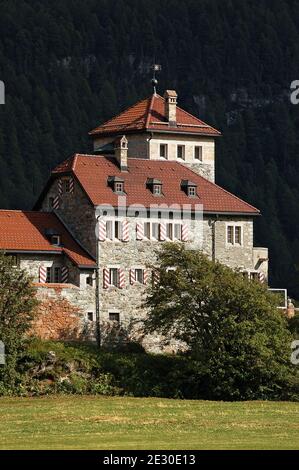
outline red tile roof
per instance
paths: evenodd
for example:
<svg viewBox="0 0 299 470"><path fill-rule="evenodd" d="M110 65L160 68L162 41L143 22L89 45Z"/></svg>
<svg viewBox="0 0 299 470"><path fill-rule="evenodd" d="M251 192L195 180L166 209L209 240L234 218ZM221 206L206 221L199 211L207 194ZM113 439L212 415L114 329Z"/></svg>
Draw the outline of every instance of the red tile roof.
<svg viewBox="0 0 299 470"><path fill-rule="evenodd" d="M242 213L250 215L259 214L259 210L245 202L217 185L200 176L179 162L128 158L128 172L121 172L114 157L75 154L71 159L55 168L53 172L54 177L63 172L68 168L70 173L74 174L91 201L92 205L109 204L114 206L118 205L118 196L107 184L108 176L118 176L123 178L127 205L138 204L149 208L155 204L179 205L188 204L194 208L196 204L203 204L203 212L214 213ZM146 185L147 178L155 178L161 180L163 185L162 189L163 197L154 196ZM197 191L198 197L189 198L181 188L181 180L189 180L197 184Z"/></svg>
<svg viewBox="0 0 299 470"><path fill-rule="evenodd" d="M0 210L0 250L28 251L29 252L40 251L45 252L64 253L77 265L87 266L91 267L95 265L94 261L80 246L72 237L65 227L60 221L54 213L26 211ZM62 246L60 247L53 246L45 234L46 229L54 229L60 234Z"/></svg>
<svg viewBox="0 0 299 470"><path fill-rule="evenodd" d="M166 118L164 110L165 100L159 95L155 95L138 102L115 117L99 126L88 133L92 136L103 134L114 134L145 130L150 131L160 131L190 133L199 135L216 136L222 135L219 131L177 106L177 126L170 126Z"/></svg>

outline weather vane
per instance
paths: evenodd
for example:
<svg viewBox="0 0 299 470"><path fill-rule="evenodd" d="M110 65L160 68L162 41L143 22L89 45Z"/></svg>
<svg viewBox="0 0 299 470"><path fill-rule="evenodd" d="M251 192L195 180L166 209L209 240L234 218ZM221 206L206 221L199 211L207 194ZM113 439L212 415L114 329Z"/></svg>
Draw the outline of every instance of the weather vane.
<svg viewBox="0 0 299 470"><path fill-rule="evenodd" d="M152 86L153 84L154 94L156 94L156 89L158 82L158 80L156 78L156 72L162 71L161 70L161 65L157 64L153 64L151 68L152 68L153 72L153 76L151 80Z"/></svg>

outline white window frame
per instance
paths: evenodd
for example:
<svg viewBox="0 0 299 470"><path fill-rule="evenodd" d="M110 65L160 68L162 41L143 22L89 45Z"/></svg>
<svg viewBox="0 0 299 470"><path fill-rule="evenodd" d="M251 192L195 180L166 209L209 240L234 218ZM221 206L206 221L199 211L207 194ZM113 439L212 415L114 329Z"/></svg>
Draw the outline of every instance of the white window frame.
<svg viewBox="0 0 299 470"><path fill-rule="evenodd" d="M121 242L122 240L122 222L124 221L117 219L107 219L106 221L105 219L106 227L106 238L105 240L109 242L109 241L114 242ZM111 230L111 237L112 238L108 237L108 224L112 223ZM119 224L119 237L116 238L115 234L116 232L116 223Z"/></svg>
<svg viewBox="0 0 299 470"><path fill-rule="evenodd" d="M117 324L120 324L121 320L121 312L118 310L109 310L108 313L108 318L109 322ZM118 314L119 316L119 320L111 320L110 318L110 314Z"/></svg>
<svg viewBox="0 0 299 470"><path fill-rule="evenodd" d="M166 240L169 241L181 241L182 237L181 232L182 234L182 223L177 221L167 221L165 222L166 226ZM175 235L175 225L181 226L180 227L180 231L179 229L180 236L178 239ZM171 225L172 227L172 236L171 238L167 236L168 229L168 225Z"/></svg>
<svg viewBox="0 0 299 470"><path fill-rule="evenodd" d="M243 247L243 238L244 228L242 223L227 222L225 230L226 230L225 236L226 238L226 246L229 247ZM229 243L228 240L228 227L233 227L233 243ZM236 227L239 227L241 230L241 244L237 243L236 242Z"/></svg>
<svg viewBox="0 0 299 470"><path fill-rule="evenodd" d="M185 145L183 144L178 144L177 147L177 151L176 153L177 159L181 160L185 160L185 154L186 152L185 153L186 148L185 150ZM180 158L178 155L179 147L182 148L182 155Z"/></svg>
<svg viewBox="0 0 299 470"><path fill-rule="evenodd" d="M167 159L168 157L168 144L164 143L160 143L159 146L159 157L162 159ZM165 150L165 156L162 156L161 153L161 147L163 146Z"/></svg>
<svg viewBox="0 0 299 470"><path fill-rule="evenodd" d="M194 148L194 153L193 157L195 161L202 162L203 160L203 146L201 145L195 145ZM202 150L200 152L199 150L200 156L200 158L196 158L196 149L197 149L197 148Z"/></svg>
<svg viewBox="0 0 299 470"><path fill-rule="evenodd" d="M113 287L118 288L119 286L119 272L120 266L108 266L107 268L109 271L109 287ZM117 273L117 278L116 285L111 283L110 281L111 279L111 270L114 269L115 269Z"/></svg>

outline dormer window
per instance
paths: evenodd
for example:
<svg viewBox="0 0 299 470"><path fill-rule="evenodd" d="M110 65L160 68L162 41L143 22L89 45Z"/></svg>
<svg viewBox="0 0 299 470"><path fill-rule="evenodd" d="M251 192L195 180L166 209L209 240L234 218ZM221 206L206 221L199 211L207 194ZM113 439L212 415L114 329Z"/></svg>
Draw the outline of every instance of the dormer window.
<svg viewBox="0 0 299 470"><path fill-rule="evenodd" d="M197 185L191 181L187 180L182 180L181 185L182 190L185 192L188 197L197 197Z"/></svg>
<svg viewBox="0 0 299 470"><path fill-rule="evenodd" d="M162 194L162 183L161 181L157 179L149 178L147 181L147 186L155 196L161 196Z"/></svg>
<svg viewBox="0 0 299 470"><path fill-rule="evenodd" d="M124 180L121 178L114 176L109 176L108 179L108 186L111 187L114 192L117 193L121 194L124 193Z"/></svg>
<svg viewBox="0 0 299 470"><path fill-rule="evenodd" d="M52 235L51 238L51 244L55 246L60 246L60 235Z"/></svg>

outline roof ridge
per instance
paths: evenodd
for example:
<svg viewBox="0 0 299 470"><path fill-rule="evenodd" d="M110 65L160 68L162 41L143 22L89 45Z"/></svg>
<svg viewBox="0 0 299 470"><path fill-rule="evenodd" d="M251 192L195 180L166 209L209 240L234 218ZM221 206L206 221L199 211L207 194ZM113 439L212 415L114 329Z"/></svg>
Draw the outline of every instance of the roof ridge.
<svg viewBox="0 0 299 470"><path fill-rule="evenodd" d="M204 179L207 183L220 189L237 200L243 203L260 213L260 210L255 207L234 194L227 190L221 186L207 179L200 175L190 168L179 162L173 162L185 168L186 168L195 175L200 178Z"/></svg>
<svg viewBox="0 0 299 470"><path fill-rule="evenodd" d="M100 125L88 132L90 133L87 134L91 134L98 129L104 127L108 126L106 125L108 124L116 119L123 114L127 112L144 101L146 101L150 99L153 95L150 96L142 99L141 99L135 103L121 111L116 115L106 121Z"/></svg>

